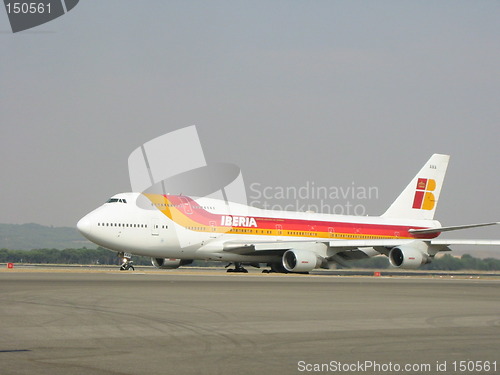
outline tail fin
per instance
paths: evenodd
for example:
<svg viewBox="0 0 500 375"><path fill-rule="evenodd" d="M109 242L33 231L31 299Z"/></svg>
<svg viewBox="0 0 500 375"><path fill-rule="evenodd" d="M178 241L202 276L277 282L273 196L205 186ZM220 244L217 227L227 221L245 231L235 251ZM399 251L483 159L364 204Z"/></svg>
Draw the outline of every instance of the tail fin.
<svg viewBox="0 0 500 375"><path fill-rule="evenodd" d="M435 154L431 157L403 191L382 216L386 217L416 219L433 219L449 160L449 155Z"/></svg>

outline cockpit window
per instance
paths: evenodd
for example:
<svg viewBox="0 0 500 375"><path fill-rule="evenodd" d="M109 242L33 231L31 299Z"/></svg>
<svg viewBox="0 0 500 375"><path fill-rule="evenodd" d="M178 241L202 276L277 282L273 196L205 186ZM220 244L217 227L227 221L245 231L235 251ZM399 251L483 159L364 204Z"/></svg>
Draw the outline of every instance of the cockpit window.
<svg viewBox="0 0 500 375"><path fill-rule="evenodd" d="M126 200L126 199L111 198L105 203L127 203Z"/></svg>

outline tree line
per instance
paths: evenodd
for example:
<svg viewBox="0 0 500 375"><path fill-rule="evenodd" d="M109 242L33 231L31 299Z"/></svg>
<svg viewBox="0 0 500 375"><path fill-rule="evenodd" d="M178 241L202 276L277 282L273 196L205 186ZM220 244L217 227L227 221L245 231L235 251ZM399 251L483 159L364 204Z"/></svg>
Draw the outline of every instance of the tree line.
<svg viewBox="0 0 500 375"><path fill-rule="evenodd" d="M500 259L491 258L479 259L481 258L476 258L468 254L466 254L459 258L453 256L449 254L446 254L442 256L434 258L431 263L421 266L420 269L425 270L440 270L447 271L470 270L492 271L496 271L500 270ZM391 267L388 258L385 256L377 256L375 257L356 261L352 263L354 268L386 269Z"/></svg>
<svg viewBox="0 0 500 375"><path fill-rule="evenodd" d="M85 248L69 249L60 250L56 249L36 249L27 251L25 250L18 250L0 249L0 263L20 263L43 264L72 264L95 265L115 265L121 263L121 259L117 258L117 253L100 247L96 249L89 249ZM133 256L132 259L136 265L151 265L151 261L149 257L137 256Z"/></svg>
<svg viewBox="0 0 500 375"><path fill-rule="evenodd" d="M0 263L20 263L43 264L70 264L93 265L115 265L121 263L121 259L117 258L117 253L98 246L97 250L84 248L59 250L55 249L14 250L4 249L0 249ZM424 270L467 270L500 271L500 259L488 258L484 259L476 258L470 255L464 255L460 258L454 257L448 253L442 256L435 258L432 262L421 267ZM353 268L386 269L390 267L388 258L384 256L379 256L362 260L352 261L349 265ZM151 265L151 261L149 257L133 255L132 259L135 265ZM199 266L205 266L222 265L222 263L195 261L194 265Z"/></svg>

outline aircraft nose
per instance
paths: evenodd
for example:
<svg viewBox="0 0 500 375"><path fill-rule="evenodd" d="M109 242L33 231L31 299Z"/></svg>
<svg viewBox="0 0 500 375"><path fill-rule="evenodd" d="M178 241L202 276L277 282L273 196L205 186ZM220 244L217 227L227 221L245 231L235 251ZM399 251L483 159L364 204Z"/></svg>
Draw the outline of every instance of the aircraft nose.
<svg viewBox="0 0 500 375"><path fill-rule="evenodd" d="M84 217L78 221L77 225L77 229L79 230L81 234L85 236L90 234L92 228L91 227L91 222L88 217L89 216L86 216Z"/></svg>

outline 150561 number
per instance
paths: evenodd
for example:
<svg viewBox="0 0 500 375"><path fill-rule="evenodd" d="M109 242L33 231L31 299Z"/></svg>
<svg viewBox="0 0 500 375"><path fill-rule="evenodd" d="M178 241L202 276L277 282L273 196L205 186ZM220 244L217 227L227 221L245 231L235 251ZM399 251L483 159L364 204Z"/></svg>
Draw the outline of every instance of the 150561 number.
<svg viewBox="0 0 500 375"><path fill-rule="evenodd" d="M51 4L49 3L46 4L42 2L38 2L24 3L15 2L11 3L6 3L7 12L10 14L38 14L51 13Z"/></svg>
<svg viewBox="0 0 500 375"><path fill-rule="evenodd" d="M469 373L474 372L497 372L497 361L474 361L470 360L468 361L456 361L452 362L452 367L455 372L465 372Z"/></svg>

